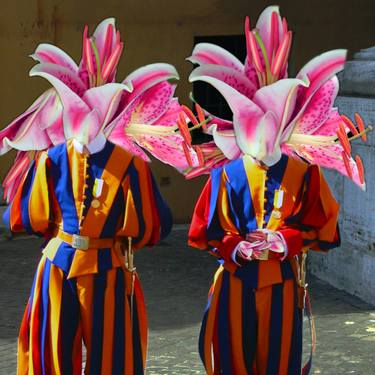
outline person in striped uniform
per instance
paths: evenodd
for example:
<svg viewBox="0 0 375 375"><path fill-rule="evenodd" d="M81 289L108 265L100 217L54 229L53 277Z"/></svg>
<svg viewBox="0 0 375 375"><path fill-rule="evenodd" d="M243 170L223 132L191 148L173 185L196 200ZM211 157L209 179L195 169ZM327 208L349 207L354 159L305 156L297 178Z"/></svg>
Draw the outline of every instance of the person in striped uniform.
<svg viewBox="0 0 375 375"><path fill-rule="evenodd" d="M183 171L187 166L182 136L176 132L181 106L174 94L176 85L168 81L179 78L175 67L165 63L148 64L133 71L118 83L116 73L124 45L112 17L100 22L90 37L88 25L83 30L82 56L78 65L65 51L54 45L43 43L38 46L32 56L37 63L30 71L30 75L46 78L51 85L29 108L0 131L0 156L13 149L17 152L13 164L2 183L5 198L9 205L4 218L10 230L16 233L24 231L44 237L43 254L38 267L20 330L18 349L18 375L80 375L82 371L82 342L86 350L85 375L112 374L139 375L145 372L147 341L147 325L145 305L139 280L133 263L133 252L145 246L153 246L170 232L172 221L170 210L162 198L148 165L150 155Z"/></svg>
<svg viewBox="0 0 375 375"><path fill-rule="evenodd" d="M299 374L301 368L302 346L302 322L301 297L303 293L303 285L299 285L299 266L297 256L307 248L325 251L339 245L339 234L337 226L338 207L319 168L302 162L284 155L278 162L269 167L248 156L233 161L221 168L214 169L196 205L189 233L189 245L201 249L210 251L222 261L215 275L202 325L199 342L199 351L208 374Z"/></svg>
<svg viewBox="0 0 375 375"><path fill-rule="evenodd" d="M197 169L192 165L186 176L191 177L210 172L210 177L196 205L189 233L189 244L199 249L207 250L219 258L221 264L214 278L202 324L199 342L199 349L207 374L240 375L307 375L311 368L311 357L302 367L302 315L304 306L309 306L304 279L304 263L308 249L325 252L341 244L337 222L339 207L321 171L320 166L337 170L365 189L364 168L359 155L353 156L350 141L362 137L363 141L371 127L366 128L361 117L355 113L356 125L333 106L338 90L339 83L336 74L345 67L346 50L334 50L323 53L310 61L292 78L288 78L288 61L293 35L288 26L286 19L281 17L277 6L269 6L261 14L254 28L250 29L249 17L245 19L245 29L247 57L244 63L220 46L208 43L197 44L188 60L198 65L190 75L190 82L202 81L214 87L225 99L232 113L226 120L209 112L197 111L198 118L209 114L203 131L212 136L208 141L194 146L200 153L200 165Z"/></svg>
<svg viewBox="0 0 375 375"><path fill-rule="evenodd" d="M5 215L5 219L11 232L25 232L45 237L42 256L36 272L29 300L22 321L18 345L18 375L43 374L80 375L82 371L82 341L87 349L85 374L142 374L145 370L147 343L147 324L145 304L140 283L132 264L132 251L142 247L154 245L169 233L172 222L170 211L160 194L154 179L146 162L107 140L100 132L97 137L85 146L73 139L43 152L31 166Z"/></svg>

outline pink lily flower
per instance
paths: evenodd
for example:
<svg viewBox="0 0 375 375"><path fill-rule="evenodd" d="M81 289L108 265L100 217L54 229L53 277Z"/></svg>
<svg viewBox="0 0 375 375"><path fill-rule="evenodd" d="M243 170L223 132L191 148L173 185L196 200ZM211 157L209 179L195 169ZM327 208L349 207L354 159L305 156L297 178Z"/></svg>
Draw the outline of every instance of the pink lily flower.
<svg viewBox="0 0 375 375"><path fill-rule="evenodd" d="M100 23L91 37L88 36L88 27L84 28L82 58L80 64L76 64L73 59L58 47L48 44L39 45L32 57L39 63L30 70L30 76L39 76L48 80L53 87L44 93L20 116L4 129L0 131L0 155L13 148L19 151L16 161L26 170L30 162L34 157L34 151L42 151L74 137L85 144L95 137L99 132L103 132L109 140L123 147L130 152L143 158L149 160L145 150L161 160L171 164L181 171L188 167L183 148L184 138L176 132L178 119L182 108L174 96L175 86L167 81L180 78L172 65L161 63L147 65L131 73L120 83L116 83L116 73L123 46L113 18L109 18ZM7 198L11 199L19 180L13 172L20 167L13 166L4 182Z"/></svg>
<svg viewBox="0 0 375 375"><path fill-rule="evenodd" d="M196 46L188 60L199 65L190 75L190 82L203 81L209 83L223 95L233 113L232 121L226 121L212 116L207 132L212 134L216 145L228 160L233 160L246 153L269 165L276 163L281 157L282 152L334 169L346 175L363 188L365 187L357 162L344 150L343 145L336 133L343 121L333 104L338 92L338 81L336 75L345 66L346 50L335 50L324 53L313 59L302 68L295 78L287 78L287 67L292 37L285 20L280 17L278 7L267 7L261 15L254 30L249 30L249 21L246 17L245 28L247 43L247 57L244 64L223 48L211 44L203 43ZM342 140L350 130L347 126L343 126ZM208 169L200 167L202 173Z"/></svg>
<svg viewBox="0 0 375 375"><path fill-rule="evenodd" d="M211 68L211 65L218 65L226 68L222 74L222 79L227 83L233 82L233 87L239 90L243 87L252 94L261 87L272 83L287 76L287 67L290 50L292 42L292 33L288 28L286 20L281 18L278 6L269 6L261 13L254 29L250 30L250 22L248 17L246 17L245 24L245 29L247 56L244 64L233 55L221 47L208 43L203 43L197 44L188 60L195 64L206 65L207 69Z"/></svg>

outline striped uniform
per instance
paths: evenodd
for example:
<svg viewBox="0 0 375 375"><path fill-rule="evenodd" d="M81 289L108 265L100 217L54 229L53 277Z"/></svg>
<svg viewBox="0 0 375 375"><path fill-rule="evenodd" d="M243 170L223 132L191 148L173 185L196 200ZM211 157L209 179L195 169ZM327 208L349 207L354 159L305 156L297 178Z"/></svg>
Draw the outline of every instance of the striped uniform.
<svg viewBox="0 0 375 375"><path fill-rule="evenodd" d="M337 225L338 206L317 166L311 166L284 155L273 167L261 167L248 155L213 171L196 205L189 234L189 244L200 249L207 249L220 258L221 264L215 276L202 324L199 345L200 354L208 374L243 375L253 374L264 375L296 375L301 373L302 339L301 311L299 307L297 282L298 266L296 258L303 248L326 250L339 245L339 237ZM245 238L246 234L258 228L268 228L282 233L288 248L288 257L283 261L271 254L268 260L256 260L237 267L230 256L237 244ZM276 193L280 195L283 190L282 205L274 201Z"/></svg>
<svg viewBox="0 0 375 375"><path fill-rule="evenodd" d="M25 231L45 236L43 255L36 273L29 300L20 329L18 353L18 375L59 375L82 374L82 339L86 348L86 359L85 374L144 374L147 345L147 324L145 306L140 284L137 275L132 288L133 275L124 267L124 260L120 247L121 238L132 237L134 250L155 243L168 234L172 222L170 212L159 192L147 164L107 140L99 152L88 155L77 151L72 140L43 152L32 166L16 196L5 214L5 220L13 232ZM109 239L109 244L102 248L76 249L55 234L58 229L70 234L78 234L95 239ZM100 194L93 188L99 181L103 182Z"/></svg>

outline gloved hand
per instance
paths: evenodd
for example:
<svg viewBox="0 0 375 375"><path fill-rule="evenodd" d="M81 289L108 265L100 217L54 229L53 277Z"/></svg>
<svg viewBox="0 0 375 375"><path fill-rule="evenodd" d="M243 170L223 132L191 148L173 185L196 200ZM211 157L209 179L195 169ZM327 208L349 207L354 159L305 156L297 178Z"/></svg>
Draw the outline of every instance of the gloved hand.
<svg viewBox="0 0 375 375"><path fill-rule="evenodd" d="M236 257L248 261L260 258L265 249L276 253L283 254L282 259L286 258L287 252L287 247L284 239L281 233L274 231L266 229L258 229L246 235L246 241L241 241L237 246L234 251L231 258L235 261Z"/></svg>

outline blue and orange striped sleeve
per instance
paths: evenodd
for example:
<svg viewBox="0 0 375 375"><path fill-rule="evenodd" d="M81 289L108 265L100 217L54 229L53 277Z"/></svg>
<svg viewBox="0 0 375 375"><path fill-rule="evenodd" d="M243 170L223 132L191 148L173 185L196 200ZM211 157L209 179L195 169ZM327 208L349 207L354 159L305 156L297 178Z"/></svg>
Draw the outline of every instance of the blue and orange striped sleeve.
<svg viewBox="0 0 375 375"><path fill-rule="evenodd" d="M50 225L50 215L49 182L48 176L49 164L49 160L46 152L42 152L37 159L33 161L13 200L5 213L3 219L9 230L13 232L22 232L26 231L29 234L34 234L43 235L48 229Z"/></svg>
<svg viewBox="0 0 375 375"><path fill-rule="evenodd" d="M286 220L286 226L279 230L283 235L287 242L289 255L295 255L303 248L321 251L326 251L331 249L340 245L340 237L338 225L339 205L335 199L319 167L315 165L310 165L305 175L305 178L302 197L298 212L290 218Z"/></svg>
<svg viewBox="0 0 375 375"><path fill-rule="evenodd" d="M188 242L190 246L205 250L210 250L214 255L223 259L227 262L232 262L231 255L237 244L243 240L235 223L235 214L231 207L231 198L228 189L230 188L225 171L222 169L217 169L212 171L211 175L204 188L198 200L194 211L190 228Z"/></svg>
<svg viewBox="0 0 375 375"><path fill-rule="evenodd" d="M129 167L125 178L122 185L125 202L124 219L121 227L116 236L125 237L131 237L135 250L145 246L150 246L154 245L169 234L172 226L172 217L170 209L161 195L151 171L146 162L139 158L134 157Z"/></svg>
<svg viewBox="0 0 375 375"><path fill-rule="evenodd" d="M210 204L211 190L212 186L210 177L204 187L199 197L194 210L190 227L188 237L188 244L193 247L204 250L208 248L207 232Z"/></svg>

